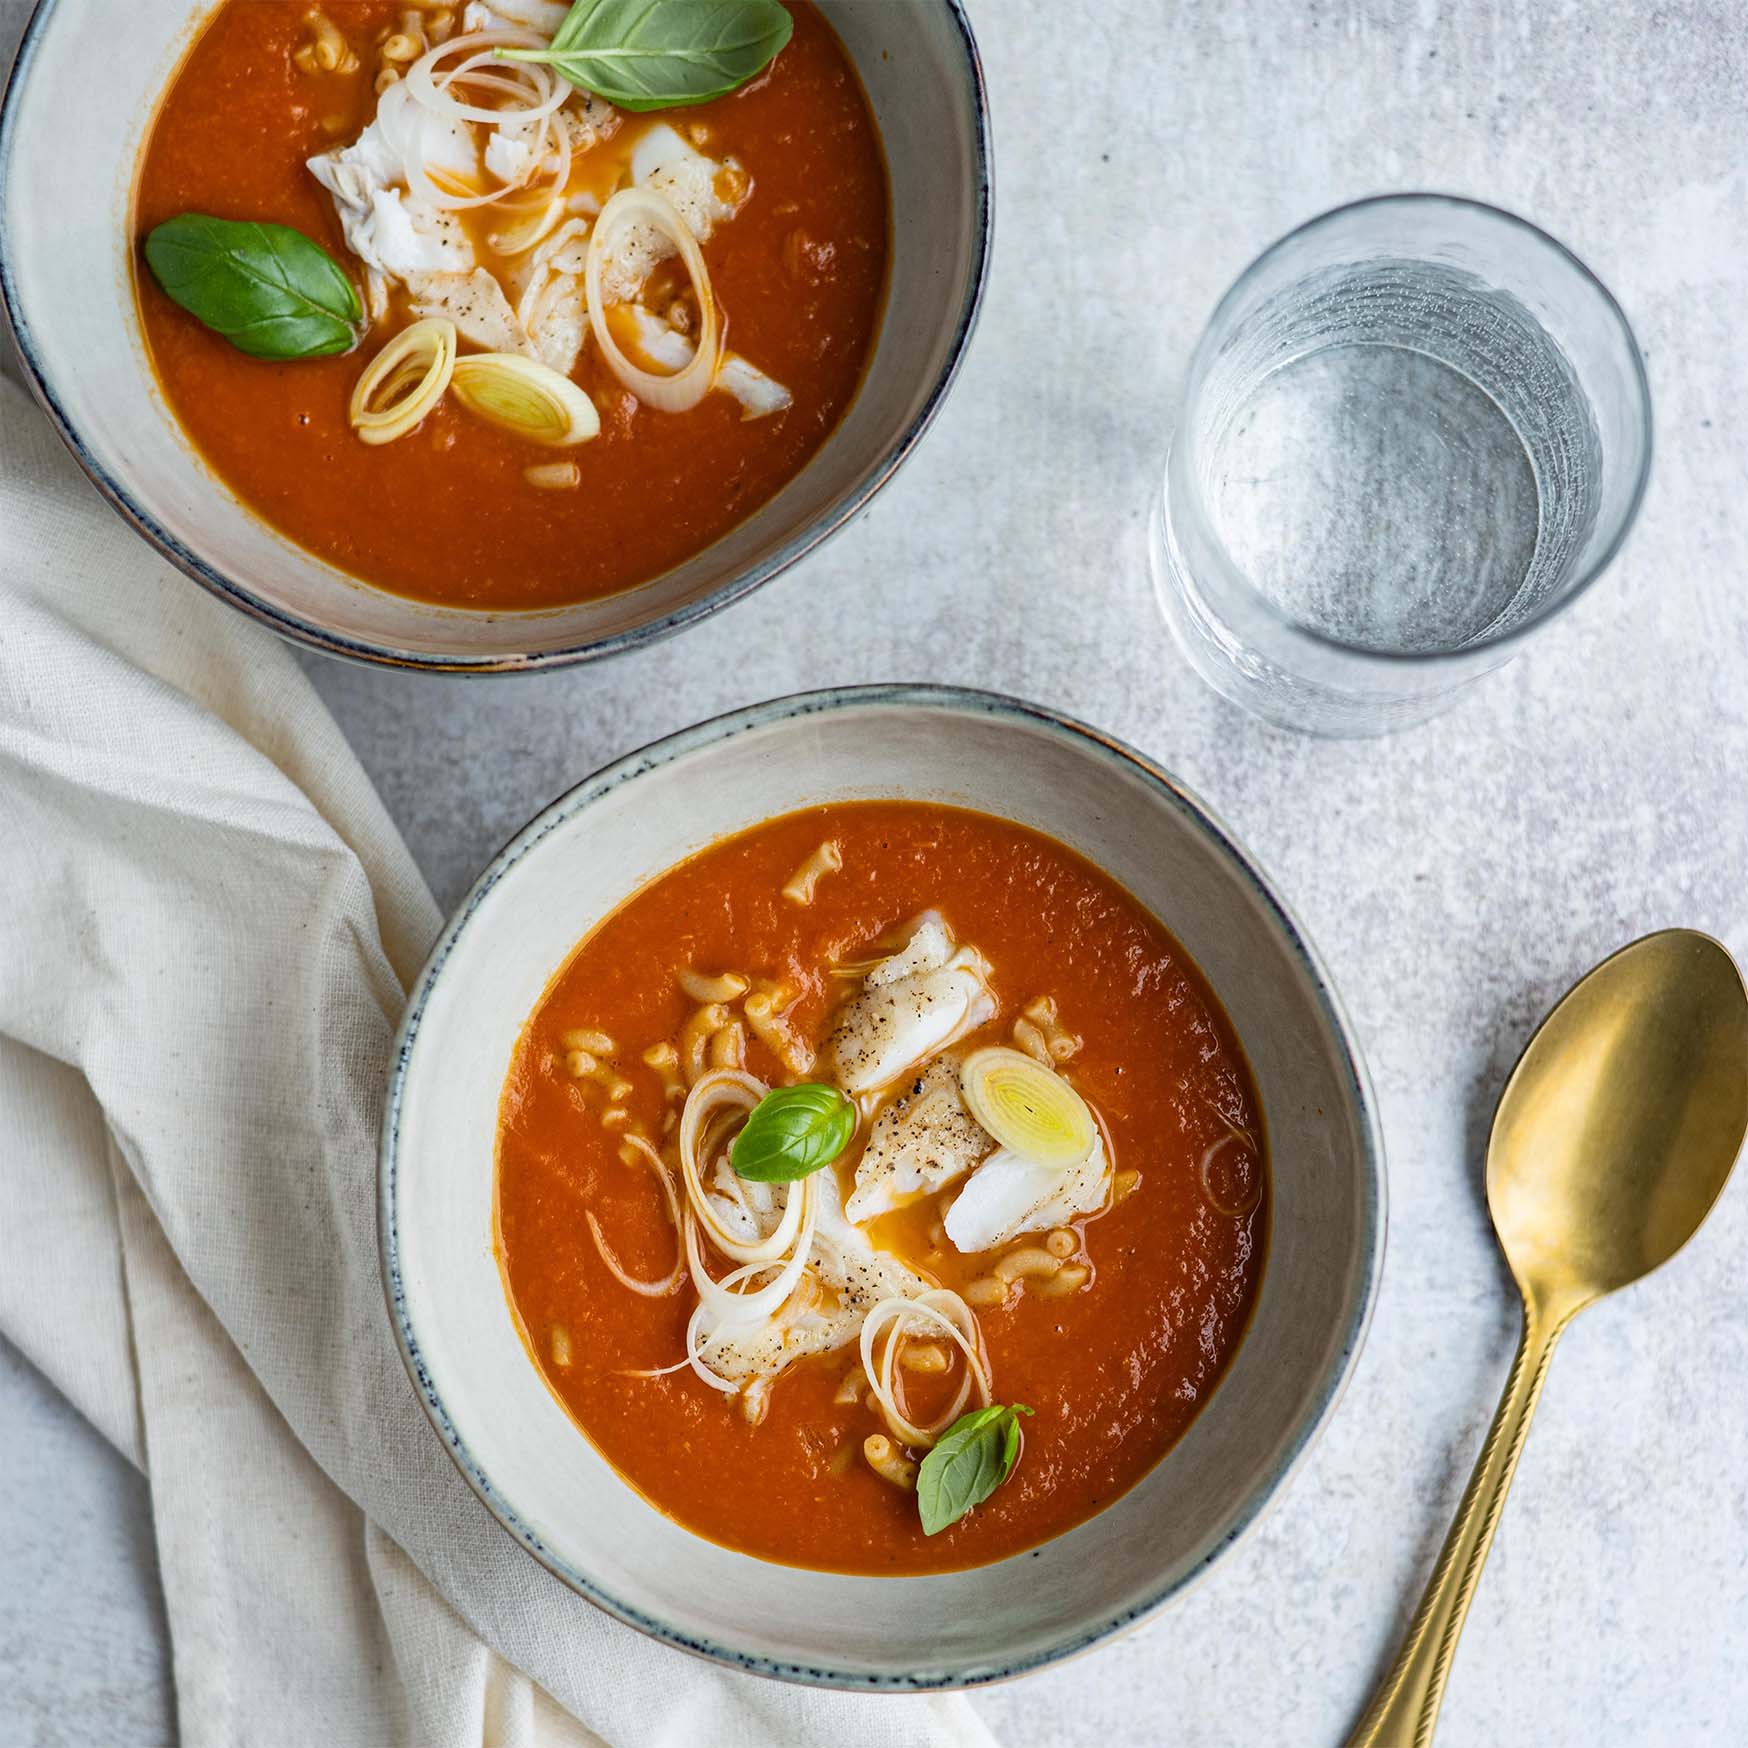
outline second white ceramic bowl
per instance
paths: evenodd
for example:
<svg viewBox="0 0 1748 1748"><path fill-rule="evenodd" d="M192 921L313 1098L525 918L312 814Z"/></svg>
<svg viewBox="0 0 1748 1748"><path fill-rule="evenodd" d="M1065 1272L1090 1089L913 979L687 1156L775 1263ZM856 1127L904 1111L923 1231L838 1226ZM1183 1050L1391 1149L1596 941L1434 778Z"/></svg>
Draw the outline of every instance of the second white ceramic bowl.
<svg viewBox="0 0 1748 1748"><path fill-rule="evenodd" d="M7 318L38 392L75 456L116 508L163 554L211 591L293 640L356 660L454 673L526 671L596 659L680 629L763 584L855 517L914 447L949 389L974 327L989 256L991 195L987 110L978 53L959 0L821 0L864 82L887 152L894 215L887 300L868 373L847 415L817 455L768 503L702 553L643 585L603 599L541 612L484 612L439 608L368 587L270 529L224 486L192 448L158 390L140 336L130 274L133 172L157 103L214 0L143 0L123 6L40 0L12 71L0 117L0 288ZM101 69L101 101L92 101L92 69Z"/></svg>
<svg viewBox="0 0 1748 1748"><path fill-rule="evenodd" d="M827 1686L914 1690L1000 1680L1074 1653L1147 1616L1209 1568L1274 1498L1332 1409L1359 1348L1378 1279L1384 1228L1381 1147L1359 1056L1315 955L1263 876L1209 812L1154 765L1093 731L1032 706L973 692L884 687L815 694L759 706L679 734L596 774L538 817L494 860L447 928L414 991L397 1051L383 1133L381 1229L389 1308L415 1385L448 1450L504 1526L570 1586L627 1622L671 1643L750 1671ZM1143 1481L1093 1519L1031 1553L963 1573L887 1579L826 1574L765 1563L698 1538L645 1503L585 1440L534 1369L512 1321L493 1252L493 1154L499 1096L519 1029L575 943L636 888L713 840L799 808L850 798L903 798L979 808L1053 835L1104 868L1150 908L1190 952L1225 1006L1251 1060L1269 1134L1273 1193L1268 1259L1252 1324L1224 1381L1183 1439Z"/></svg>

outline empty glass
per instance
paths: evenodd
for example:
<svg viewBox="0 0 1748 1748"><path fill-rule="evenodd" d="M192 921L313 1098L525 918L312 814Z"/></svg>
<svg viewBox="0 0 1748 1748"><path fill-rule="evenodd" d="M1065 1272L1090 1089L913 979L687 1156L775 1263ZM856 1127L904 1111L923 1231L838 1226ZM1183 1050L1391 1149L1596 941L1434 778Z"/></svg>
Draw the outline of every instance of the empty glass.
<svg viewBox="0 0 1748 1748"><path fill-rule="evenodd" d="M1159 601L1175 639L1196 670L1222 694L1276 722L1328 734L1375 734L1435 715L1469 682L1507 660L1602 571L1626 536L1643 493L1651 453L1648 387L1634 337L1614 299L1566 249L1530 224L1484 204L1414 194L1363 201L1311 221L1266 251L1224 296L1197 348L1152 527L1152 564Z"/></svg>

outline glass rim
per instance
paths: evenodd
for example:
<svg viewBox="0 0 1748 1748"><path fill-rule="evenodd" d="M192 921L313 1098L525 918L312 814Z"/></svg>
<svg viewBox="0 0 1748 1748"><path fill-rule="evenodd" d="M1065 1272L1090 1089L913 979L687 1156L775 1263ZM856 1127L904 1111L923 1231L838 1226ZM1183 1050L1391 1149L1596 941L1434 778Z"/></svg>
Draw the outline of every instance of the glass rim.
<svg viewBox="0 0 1748 1748"><path fill-rule="evenodd" d="M1203 514L1206 535L1229 576L1252 602L1277 623L1312 646L1384 668L1429 669L1462 663L1480 654L1513 649L1580 600L1615 559L1637 521L1648 486L1654 445L1654 429L1649 381L1638 339L1621 305L1603 281L1572 249L1525 217L1472 197L1431 190L1410 190L1361 197L1323 211L1282 233L1253 257L1218 300L1204 324L1190 357L1185 409L1208 339L1265 263L1290 244L1350 214L1380 207L1438 207L1460 209L1524 233L1567 265L1593 291L1623 343L1637 397L1642 449L1635 479L1612 536L1581 576L1568 588L1507 629L1452 648L1427 651L1391 650L1346 641L1282 612L1254 583ZM1181 445L1186 456L1193 454L1194 438L1188 417L1182 417L1168 454L1162 494L1170 523L1171 458Z"/></svg>

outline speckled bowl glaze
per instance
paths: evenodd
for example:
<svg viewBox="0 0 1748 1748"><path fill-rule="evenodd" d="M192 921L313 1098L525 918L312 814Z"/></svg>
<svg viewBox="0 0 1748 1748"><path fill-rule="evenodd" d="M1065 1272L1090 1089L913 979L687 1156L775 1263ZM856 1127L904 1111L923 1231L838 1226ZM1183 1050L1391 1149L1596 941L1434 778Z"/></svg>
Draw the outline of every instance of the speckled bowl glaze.
<svg viewBox="0 0 1748 1748"><path fill-rule="evenodd" d="M381 1143L381 1236L389 1310L419 1395L453 1459L506 1529L566 1583L622 1620L675 1645L752 1672L832 1687L910 1691L999 1681L1086 1649L1159 1609L1218 1560L1279 1492L1334 1406L1361 1344L1382 1262L1384 1185L1379 1136L1358 1052L1314 952L1254 864L1202 805L1150 762L1098 733L1039 708L990 695L930 688L882 687L811 694L754 707L673 736L592 776L530 823L493 861L448 926L415 988L398 1041ZM854 798L901 798L971 806L1049 833L1105 868L1159 916L1195 958L1228 1010L1253 1064L1273 1160L1272 1242L1253 1322L1225 1380L1184 1438L1142 1482L1087 1523L1029 1553L959 1574L884 1579L826 1574L765 1563L698 1538L648 1505L596 1453L537 1374L512 1323L493 1251L493 1160L498 1099L516 1038L545 986L580 938L635 889L710 841L801 807Z"/></svg>
<svg viewBox="0 0 1748 1748"><path fill-rule="evenodd" d="M156 105L214 0L145 0L126 6L40 0L13 68L0 118L0 286L7 318L38 393L77 459L119 512L171 561L214 593L291 639L342 657L449 673L522 671L582 663L681 629L775 577L855 516L912 450L948 391L975 325L989 256L991 201L987 107L976 46L959 0L820 0L861 75L884 139L895 209L889 291L869 372L844 421L800 474L747 520L693 559L640 586L601 600L541 612L471 612L410 601L364 585L278 534L249 511L202 462L157 390L140 333L129 272L133 172ZM102 102L88 101L91 68L102 68Z"/></svg>

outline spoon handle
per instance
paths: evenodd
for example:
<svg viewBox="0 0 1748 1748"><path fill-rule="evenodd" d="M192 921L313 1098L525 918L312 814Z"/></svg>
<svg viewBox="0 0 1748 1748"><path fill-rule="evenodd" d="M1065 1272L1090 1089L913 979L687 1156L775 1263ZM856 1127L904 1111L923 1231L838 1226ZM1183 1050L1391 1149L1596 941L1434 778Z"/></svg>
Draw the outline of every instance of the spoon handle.
<svg viewBox="0 0 1748 1748"><path fill-rule="evenodd" d="M1457 1643L1556 1344L1568 1318L1545 1320L1526 1304L1524 1328L1507 1387L1443 1548L1400 1651L1348 1743L1347 1748L1428 1748Z"/></svg>

